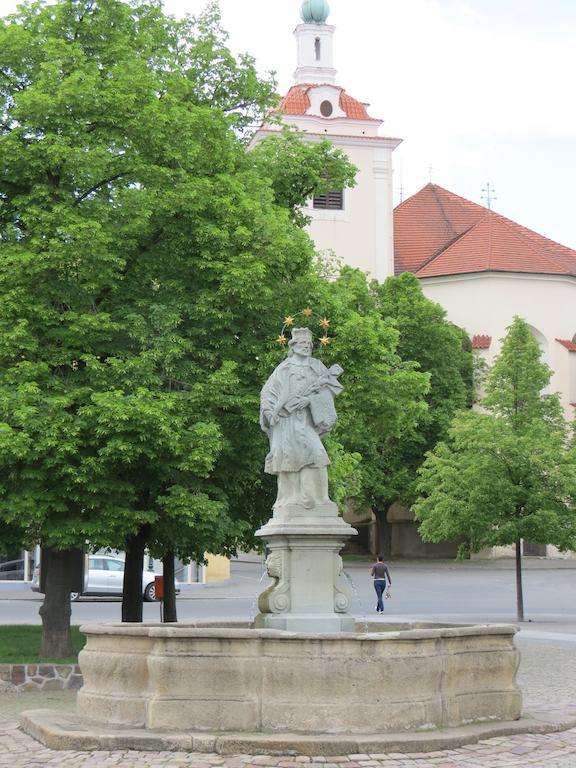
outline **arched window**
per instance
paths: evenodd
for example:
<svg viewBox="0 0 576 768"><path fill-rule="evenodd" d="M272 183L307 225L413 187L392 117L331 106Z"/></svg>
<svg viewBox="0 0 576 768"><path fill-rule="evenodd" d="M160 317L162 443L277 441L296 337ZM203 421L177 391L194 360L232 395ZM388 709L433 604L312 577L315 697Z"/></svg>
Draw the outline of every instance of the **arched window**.
<svg viewBox="0 0 576 768"><path fill-rule="evenodd" d="M549 344L547 339L544 334L532 325L528 324L528 327L532 336L537 342L540 348L540 363L549 364ZM551 393L550 384L549 384L541 391L545 394Z"/></svg>
<svg viewBox="0 0 576 768"><path fill-rule="evenodd" d="M541 351L541 355L540 358L541 362L546 363L548 362L549 354L549 345L547 340L545 336L536 328L529 324L528 325L531 334L538 343Z"/></svg>
<svg viewBox="0 0 576 768"><path fill-rule="evenodd" d="M315 50L315 58L318 62L321 58L321 42L319 37L317 37L314 44Z"/></svg>

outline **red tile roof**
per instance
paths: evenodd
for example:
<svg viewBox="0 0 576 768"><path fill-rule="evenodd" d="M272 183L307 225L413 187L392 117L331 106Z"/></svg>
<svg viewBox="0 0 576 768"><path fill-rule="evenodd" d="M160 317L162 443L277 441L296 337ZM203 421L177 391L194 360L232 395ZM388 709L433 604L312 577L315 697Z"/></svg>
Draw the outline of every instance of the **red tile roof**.
<svg viewBox="0 0 576 768"><path fill-rule="evenodd" d="M320 86L312 84L299 84L291 87L280 103L279 110L287 115L300 116L306 114L311 104L309 96L309 91ZM337 87L339 91L339 106L349 119L362 120L374 120L369 115L366 108L367 105L358 101L346 93L344 89ZM323 118L326 119L335 119L333 118Z"/></svg>
<svg viewBox="0 0 576 768"><path fill-rule="evenodd" d="M490 210L458 196L434 184L428 184L419 192L398 206L394 212L395 272L412 271L422 278L466 273L494 271L576 275L576 252L536 233Z"/></svg>
<svg viewBox="0 0 576 768"><path fill-rule="evenodd" d="M280 111L291 115L305 115L311 104L307 94L310 86L293 86L284 97L281 101L279 108Z"/></svg>
<svg viewBox="0 0 576 768"><path fill-rule="evenodd" d="M486 349L490 348L492 337L488 335L481 335L477 334L472 337L472 349Z"/></svg>
<svg viewBox="0 0 576 768"><path fill-rule="evenodd" d="M556 341L563 345L563 346L571 352L576 352L576 343L570 340L556 339Z"/></svg>
<svg viewBox="0 0 576 768"><path fill-rule="evenodd" d="M346 114L348 118L359 120L371 120L366 108L367 105L358 101L350 96L342 89L340 93L339 102L340 107Z"/></svg>

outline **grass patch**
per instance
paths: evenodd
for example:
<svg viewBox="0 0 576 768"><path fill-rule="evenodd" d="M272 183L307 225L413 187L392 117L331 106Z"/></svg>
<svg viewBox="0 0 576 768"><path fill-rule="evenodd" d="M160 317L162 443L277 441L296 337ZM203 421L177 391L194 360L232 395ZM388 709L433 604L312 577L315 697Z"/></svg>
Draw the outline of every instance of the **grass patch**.
<svg viewBox="0 0 576 768"><path fill-rule="evenodd" d="M355 563L353 562L364 563L372 563L376 560L375 556L368 554L359 554L356 553L352 554L346 554L342 555L343 562Z"/></svg>
<svg viewBox="0 0 576 768"><path fill-rule="evenodd" d="M76 664L80 650L84 647L87 638L80 633L78 625L71 628L73 655L62 659L57 659L40 657L39 653L41 644L42 625L0 625L0 664L28 664L43 663Z"/></svg>

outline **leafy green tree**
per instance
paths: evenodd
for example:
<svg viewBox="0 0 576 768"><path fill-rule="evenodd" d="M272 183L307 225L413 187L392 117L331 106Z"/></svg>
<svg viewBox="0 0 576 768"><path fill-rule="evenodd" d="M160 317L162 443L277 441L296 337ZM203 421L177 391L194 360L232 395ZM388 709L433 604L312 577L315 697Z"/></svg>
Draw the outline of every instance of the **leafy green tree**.
<svg viewBox="0 0 576 768"><path fill-rule="evenodd" d="M386 552L390 544L386 515L388 507L398 499L409 505L415 497L416 473L426 453L446 431L453 413L471 403L472 356L469 342L463 331L447 321L443 308L424 297L418 279L410 274L389 278L382 284L369 281L364 273L344 266L336 279L309 282L310 306L322 307L331 319L335 337L322 353L326 361L341 363L345 370L345 389L338 401L339 421L331 436L331 445L338 443L339 449L334 452L335 465L331 471L333 493L349 498L356 507L372 509L377 519L380 550ZM326 272L320 263L319 274Z"/></svg>
<svg viewBox="0 0 576 768"><path fill-rule="evenodd" d="M337 149L327 140L311 144L305 141L304 134L284 125L280 135L267 137L258 143L251 155L255 168L271 180L276 204L289 209L294 220L300 227L310 222L309 218L302 211L302 207L312 196L325 194L331 190L354 186L356 170L342 150Z"/></svg>
<svg viewBox="0 0 576 768"><path fill-rule="evenodd" d="M519 622L524 619L521 558L521 539L547 544L551 542L563 550L576 548L576 456L568 441L568 427L563 418L558 395L542 392L550 380L550 368L540 361L540 350L524 321L516 317L509 329L501 351L488 376L483 412L469 412L456 415L446 440L438 444L428 456L420 471L419 491L422 495L414 506L422 537L429 542L463 538L460 553L476 552L488 546L515 544L516 560L517 612Z"/></svg>
<svg viewBox="0 0 576 768"><path fill-rule="evenodd" d="M377 289L380 309L383 316L393 319L400 333L398 351L403 359L417 361L421 370L430 373L430 389L426 398L430 407L427 413L426 423L421 425L422 437L428 449L445 435L455 412L472 405L472 375L473 361L470 342L464 331L447 320L445 310L438 304L425 297L419 280L414 274L407 272L395 277L390 277Z"/></svg>
<svg viewBox="0 0 576 768"><path fill-rule="evenodd" d="M293 221L301 198L277 199L279 169L246 152L245 131L273 103L274 82L258 78L250 57L232 58L214 5L200 18L177 21L164 15L157 3L65 0L49 5L41 1L26 5L0 25L0 294L0 521L9 525L17 522L30 544L38 541L60 553L85 544L126 549L124 620L140 620L142 554L147 543L158 557L172 552L188 558L207 551L230 552L247 541L270 506L270 487L258 479L265 449L257 422L258 391L274 351L271 340L277 332L278 309L305 297L313 256L310 240ZM69 655L69 577L65 555L51 559L42 614L44 656ZM311 145L284 170L289 177L299 176L295 165L331 155Z"/></svg>
<svg viewBox="0 0 576 768"><path fill-rule="evenodd" d="M341 448L330 455L338 462L331 472L333 491L340 499L347 495L358 508L367 507L378 508L382 498L395 500L400 485L395 470L398 455L405 445L417 439L420 424L425 420L428 408L425 398L429 388L430 374L420 370L416 363L399 355L400 333L393 318L382 316L376 288L361 271L344 266L338 278L328 281L322 278L309 285L310 306L316 307L330 319L332 340L321 353L327 365L337 362L344 368L343 382L346 387L338 399L338 421L331 435L331 444L338 443ZM318 317L312 327L319 334ZM343 487L335 488L339 479L344 481Z"/></svg>
<svg viewBox="0 0 576 768"><path fill-rule="evenodd" d="M447 321L445 310L424 296L418 279L410 273L388 278L382 284L372 283L363 287L359 274L354 277L345 269L339 284L347 285L349 305L358 307L361 312L376 312L389 336L393 337L394 357L386 361L385 355L381 361L394 376L395 387L388 389L388 403L378 405L365 395L355 396L355 409L364 412L361 421L355 415L345 429L344 445L362 454L363 486L360 502L371 508L377 520L378 549L386 554L390 552L390 533L386 518L388 507L398 500L409 506L415 497L414 487L418 469L426 454L445 434L454 413L470 404L472 387L472 356L469 342L463 331ZM422 380L427 380L426 389L422 389Z"/></svg>

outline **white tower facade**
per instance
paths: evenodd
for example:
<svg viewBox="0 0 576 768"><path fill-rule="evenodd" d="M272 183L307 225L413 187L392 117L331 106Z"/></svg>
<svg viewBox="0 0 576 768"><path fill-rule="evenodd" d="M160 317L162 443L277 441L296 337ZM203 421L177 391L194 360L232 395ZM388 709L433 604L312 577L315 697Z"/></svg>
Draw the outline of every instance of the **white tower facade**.
<svg viewBox="0 0 576 768"><path fill-rule="evenodd" d="M326 0L304 0L301 13L303 22L294 31L297 44L297 67L294 74L295 83L282 100L279 110L283 121L298 128L309 142L328 139L346 154L358 170L355 187L343 190L334 190L327 195L309 201L306 213L311 219L309 232L318 250L327 255L334 255L345 264L359 268L380 281L394 274L393 236L392 153L400 143L400 139L381 136L379 132L382 121L371 117L365 104L351 97L336 81L337 72L333 63L335 27L326 23L329 10ZM279 130L277 126L264 124L255 137L255 142Z"/></svg>
<svg viewBox="0 0 576 768"><path fill-rule="evenodd" d="M333 66L333 36L336 28L327 24L306 23L298 25L294 32L297 43L297 68L294 74L296 84L309 83L334 83L336 79L336 71Z"/></svg>

